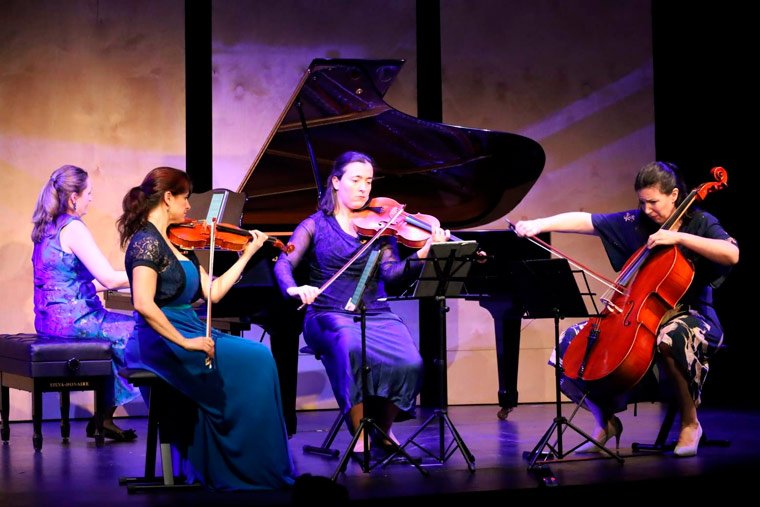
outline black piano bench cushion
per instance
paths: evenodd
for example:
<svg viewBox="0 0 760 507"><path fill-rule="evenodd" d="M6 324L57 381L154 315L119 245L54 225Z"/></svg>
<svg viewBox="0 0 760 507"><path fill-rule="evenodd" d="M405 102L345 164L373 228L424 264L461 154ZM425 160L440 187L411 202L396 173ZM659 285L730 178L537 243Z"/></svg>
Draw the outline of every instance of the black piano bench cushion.
<svg viewBox="0 0 760 507"><path fill-rule="evenodd" d="M111 375L111 343L104 340L51 337L34 334L19 333L21 334L0 334L0 371L28 377L79 376Z"/></svg>
<svg viewBox="0 0 760 507"><path fill-rule="evenodd" d="M9 416L9 394L11 388L24 390L32 393L33 446L37 452L42 449L42 392L60 391L61 421L61 435L64 441L68 440L70 430L69 415L69 391L94 390L95 398L95 413L103 413L107 380L112 375L111 344L106 340L63 338L24 333L12 334L0 334L0 423L0 438L7 443L10 437ZM98 420L95 435L96 445L102 448L104 441L102 420Z"/></svg>

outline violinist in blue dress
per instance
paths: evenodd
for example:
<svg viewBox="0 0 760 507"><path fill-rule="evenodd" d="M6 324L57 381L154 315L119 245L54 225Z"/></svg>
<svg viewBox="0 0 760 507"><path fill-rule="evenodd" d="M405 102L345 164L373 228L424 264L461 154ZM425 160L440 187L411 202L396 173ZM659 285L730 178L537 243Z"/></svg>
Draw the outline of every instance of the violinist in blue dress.
<svg viewBox="0 0 760 507"><path fill-rule="evenodd" d="M237 262L224 273L212 280L193 251L179 248L169 241L167 231L171 225L183 223L190 204L191 182L184 171L168 167L159 167L149 172L141 184L129 190L123 200L123 213L118 222L122 245L127 245L125 263L131 284L136 324L127 346L126 357L128 365L147 369L154 372L185 397L176 401L181 407L171 443L182 474L189 483L198 482L213 490L268 490L289 487L294 483L295 474L285 427L276 365L269 349L261 343L211 330L209 334L191 304L201 298L221 299L239 278L245 265L268 238L254 229Z"/></svg>

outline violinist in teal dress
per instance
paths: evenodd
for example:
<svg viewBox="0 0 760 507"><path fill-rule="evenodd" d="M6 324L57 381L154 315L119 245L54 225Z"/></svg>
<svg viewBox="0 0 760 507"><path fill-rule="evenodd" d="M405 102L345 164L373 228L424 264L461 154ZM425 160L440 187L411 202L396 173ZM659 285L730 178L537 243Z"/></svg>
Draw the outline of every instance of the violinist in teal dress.
<svg viewBox="0 0 760 507"><path fill-rule="evenodd" d="M211 330L210 337L191 303L212 294L212 304L222 298L239 278L246 264L267 238L266 234L254 230L238 261L213 281L192 251L180 249L169 241L167 231L170 225L183 222L190 207L188 200L192 184L184 171L160 166L151 171L139 186L133 187L123 199L124 212L118 222L122 244L127 246L125 263L131 284L136 324L127 346L126 360L129 366L144 368L154 372L185 397L184 401L174 400L181 404L171 442L181 472L189 483L199 482L213 490L263 490L284 488L293 485L295 476L284 420L276 366L269 349L261 343Z"/></svg>
<svg viewBox="0 0 760 507"><path fill-rule="evenodd" d="M124 366L124 352L127 341L134 328L133 316L107 311L97 294L99 290L128 288L128 278L125 271L115 270L98 247L82 218L87 213L93 194L93 187L86 170L70 165L64 165L52 173L40 192L33 216L32 240L34 244L33 254L35 329L38 334L61 337L97 339L111 342L114 373L110 387L105 391L107 411L104 416L104 434L107 438L120 441L134 440L137 436L133 429L122 430L113 422L113 415L116 408L138 397L140 392L118 375L118 369ZM87 436L95 437L95 418L87 424Z"/></svg>

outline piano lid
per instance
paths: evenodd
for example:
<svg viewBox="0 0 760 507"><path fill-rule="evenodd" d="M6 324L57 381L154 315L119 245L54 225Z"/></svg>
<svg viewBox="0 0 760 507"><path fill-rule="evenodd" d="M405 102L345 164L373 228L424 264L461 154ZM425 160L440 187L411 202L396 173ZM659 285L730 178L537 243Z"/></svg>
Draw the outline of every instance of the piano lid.
<svg viewBox="0 0 760 507"><path fill-rule="evenodd" d="M347 150L359 151L374 157L377 166L371 195L390 197L406 205L407 212L434 214L446 228L457 229L475 227L498 219L510 212L524 197L540 175L545 163L545 152L537 142L517 134L447 125L423 120L394 109L384 102L383 97L400 71L405 60L315 59L307 69L260 154L249 170L239 190L248 196L241 223L269 231L291 230L303 219L316 210L318 192L307 143L311 143L322 186L335 158ZM306 125L305 136L299 105Z"/></svg>

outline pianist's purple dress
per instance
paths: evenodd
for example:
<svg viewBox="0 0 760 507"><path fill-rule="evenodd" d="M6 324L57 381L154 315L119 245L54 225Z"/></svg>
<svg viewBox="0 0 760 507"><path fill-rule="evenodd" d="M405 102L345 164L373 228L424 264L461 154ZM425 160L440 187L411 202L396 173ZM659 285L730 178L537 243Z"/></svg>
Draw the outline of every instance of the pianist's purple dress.
<svg viewBox="0 0 760 507"><path fill-rule="evenodd" d="M63 213L50 228L50 234L34 245L33 253L35 326L37 333L54 336L100 339L111 342L113 362L113 388L106 391L106 403L110 407L123 405L139 396L139 391L117 374L118 369L124 366L124 349L134 326L134 320L131 316L108 311L104 308L93 283L94 277L76 255L63 251L60 242L60 232L66 225L80 218Z"/></svg>
<svg viewBox="0 0 760 507"><path fill-rule="evenodd" d="M261 343L211 330L215 343L215 358L213 368L207 368L203 352L186 350L159 335L135 312L135 330L128 343L126 358L129 366L144 368L154 372L187 398L173 400L177 427L172 434L171 443L183 473L189 482L200 482L210 488L218 490L252 490L277 489L293 485L294 475L284 420L276 365L269 349ZM187 252L188 261L179 261L151 222L133 236L127 249L125 263L131 279L133 267L146 266L156 271L158 278L155 301L172 324L186 338L206 335L206 327L190 304L200 296L198 260L193 252Z"/></svg>
<svg viewBox="0 0 760 507"><path fill-rule="evenodd" d="M392 312L387 302L380 299L386 296L385 284L414 280L422 268L422 262L407 263L400 261L395 238L385 236L371 246L375 249L382 249L378 271L367 284L363 299L366 310L366 332L367 358L369 369L368 395L389 399L400 409L398 421L414 416L416 396L421 388L422 360L408 329L401 319ZM370 254L369 249L324 291L306 310L303 335L306 342L321 357L339 406L345 410L363 401L361 381L361 326L353 319L359 314L343 309L353 294ZM362 245L359 239L343 231L334 216L329 216L320 211L306 219L297 227L290 241L296 247L292 253L279 256L275 266L275 274L284 295L287 288L303 284L295 281L294 272L300 263L307 262L309 270L309 285L320 287L351 258Z"/></svg>

